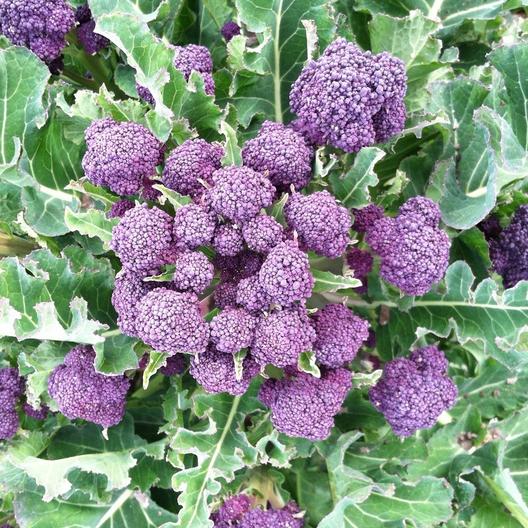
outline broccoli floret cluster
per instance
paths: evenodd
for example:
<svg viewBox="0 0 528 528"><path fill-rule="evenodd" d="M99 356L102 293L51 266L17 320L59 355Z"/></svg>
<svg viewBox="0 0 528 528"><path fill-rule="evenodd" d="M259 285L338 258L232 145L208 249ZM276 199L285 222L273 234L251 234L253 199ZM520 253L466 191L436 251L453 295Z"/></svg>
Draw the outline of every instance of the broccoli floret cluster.
<svg viewBox="0 0 528 528"><path fill-rule="evenodd" d="M197 294L201 294L210 284L214 275L214 266L204 254L198 251L187 251L178 256L175 266L175 271L173 277L173 283L176 289L180 291L191 291Z"/></svg>
<svg viewBox="0 0 528 528"><path fill-rule="evenodd" d="M19 418L16 409L17 402L24 390L24 381L19 375L18 369L9 367L0 369L0 439L11 439L16 433L19 426Z"/></svg>
<svg viewBox="0 0 528 528"><path fill-rule="evenodd" d="M366 233L370 227L374 225L377 220L383 218L384 214L384 208L375 204L370 204L360 209L353 208L352 211L354 218L353 227L352 225L353 230L359 233Z"/></svg>
<svg viewBox="0 0 528 528"><path fill-rule="evenodd" d="M50 375L48 383L49 394L55 401L61 413L70 419L83 419L100 425L107 428L117 424L122 420L125 410L126 397L131 381L122 375L114 376L104 375L96 372L94 366L95 352L91 346L75 346L66 356L63 363L55 368Z"/></svg>
<svg viewBox="0 0 528 528"><path fill-rule="evenodd" d="M258 275L253 275L240 281L235 292L235 302L250 311L259 311L268 309L272 302L270 297L260 282Z"/></svg>
<svg viewBox="0 0 528 528"><path fill-rule="evenodd" d="M105 118L93 122L85 131L87 150L82 161L84 171L86 178L96 185L105 186L119 195L128 195L138 193L145 181L156 174L156 168L163 160L164 146L148 129L141 125L133 122L117 122L110 118Z"/></svg>
<svg viewBox="0 0 528 528"><path fill-rule="evenodd" d="M111 208L106 213L107 218L121 218L127 211L131 209L135 206L134 202L126 199L122 199L112 204Z"/></svg>
<svg viewBox="0 0 528 528"><path fill-rule="evenodd" d="M193 71L200 73L204 81L204 85L205 93L209 95L213 95L215 90L215 83L212 75L213 67L212 57L208 49L203 46L192 44L185 46L174 46L175 53L174 62L175 68L182 72L187 81Z"/></svg>
<svg viewBox="0 0 528 528"><path fill-rule="evenodd" d="M439 216L438 205L434 202L424 198L419 200L410 200L400 208L398 216L394 218L384 217L380 219L367 231L366 240L369 245L381 258L380 275L387 281L396 286L407 295L422 295L426 293L443 278L449 262L450 240L446 233L438 227ZM428 201L428 206L424 206L424 200Z"/></svg>
<svg viewBox="0 0 528 528"><path fill-rule="evenodd" d="M235 256L243 250L244 246L244 240L240 228L236 225L227 223L218 226L215 231L212 244L213 248L218 255L227 256Z"/></svg>
<svg viewBox="0 0 528 528"><path fill-rule="evenodd" d="M41 59L48 63L58 59L66 44L65 35L75 26L75 13L65 0L0 0L0 33L6 36L13 44L27 47Z"/></svg>
<svg viewBox="0 0 528 528"><path fill-rule="evenodd" d="M209 212L199 204L189 204L178 209L175 214L174 221L174 235L176 243L179 248L184 248L192 250L200 246L210 244L216 229L216 219L214 215Z"/></svg>
<svg viewBox="0 0 528 528"><path fill-rule="evenodd" d="M242 151L243 160L245 165L260 173L267 174L275 187L280 191L288 191L292 185L297 190L304 188L309 182L311 178L311 166L314 153L313 148L306 143L302 135L292 129L280 123L265 121L255 138L246 142Z"/></svg>
<svg viewBox="0 0 528 528"><path fill-rule="evenodd" d="M341 410L344 400L352 385L351 373L347 369L340 368L323 371L319 379L303 372L288 372L284 379L268 379L262 384L259 394L260 400L271 409L271 419L274 426L277 430L289 436L300 437L315 441L322 440L328 437L334 424L334 416Z"/></svg>
<svg viewBox="0 0 528 528"><path fill-rule="evenodd" d="M228 307L212 319L210 327L211 333L211 339L215 345L217 351L234 354L243 349L251 347L253 344L258 319L243 308Z"/></svg>
<svg viewBox="0 0 528 528"><path fill-rule="evenodd" d="M284 229L273 217L264 214L261 214L250 220L242 226L242 236L249 249L261 253L268 253L274 247L282 241L284 237Z"/></svg>
<svg viewBox="0 0 528 528"><path fill-rule="evenodd" d="M447 375L447 361L443 353L435 346L429 346L414 351L409 358L397 358L387 363L384 368L382 376L375 386L370 389L369 396L372 403L385 417L395 434L399 436L411 436L417 429L429 428L433 426L442 412L451 408L457 397L457 387Z"/></svg>
<svg viewBox="0 0 528 528"><path fill-rule="evenodd" d="M385 141L403 129L406 113L403 99L406 92L406 82L405 63L385 52L377 55L361 50L355 45L340 37L329 45L322 56L317 60L309 62L293 85L290 94L290 104L292 112L298 116L296 128L302 131L311 142L318 145L331 145L347 152L358 152L362 147Z"/></svg>
<svg viewBox="0 0 528 528"><path fill-rule="evenodd" d="M338 204L335 198L327 190L307 195L303 195L299 193L294 193L289 197L284 209L285 218L290 228L297 233L301 247L327 257L333 258L338 257L343 253L349 241L349 233L351 226L351 219L350 214L346 208Z"/></svg>
<svg viewBox="0 0 528 528"><path fill-rule="evenodd" d="M95 26L95 21L93 20L91 11L87 3L77 8L75 14L75 18L79 25L76 30L79 41L88 54L94 54L108 46L110 42L107 38L94 32Z"/></svg>
<svg viewBox="0 0 528 528"><path fill-rule="evenodd" d="M221 34L227 43L234 37L241 34L241 29L239 25L234 21L230 20L225 23L221 29Z"/></svg>
<svg viewBox="0 0 528 528"><path fill-rule="evenodd" d="M253 505L252 499L248 496L244 494L239 494L225 500L218 510L211 514L211 519L214 523L214 528L226 528L232 526L237 526L237 524L242 518L242 517L252 509Z"/></svg>
<svg viewBox="0 0 528 528"><path fill-rule="evenodd" d="M136 83L136 88L139 98L143 100L149 104L153 106L155 106L155 100L152 94L149 89L143 86Z"/></svg>
<svg viewBox="0 0 528 528"><path fill-rule="evenodd" d="M227 307L231 307L236 306L237 302L237 293L239 286L236 282L224 281L220 281L217 285L214 292L214 304L216 308L223 309Z"/></svg>
<svg viewBox="0 0 528 528"><path fill-rule="evenodd" d="M23 410L26 415L34 419L39 420L44 420L47 416L49 412L49 408L45 405L43 405L39 408L36 408L26 402L23 406Z"/></svg>
<svg viewBox="0 0 528 528"><path fill-rule="evenodd" d="M348 248L346 255L346 262L349 267L354 273L354 277L360 280L363 283L355 289L359 293L366 293L368 290L368 275L372 269L374 261L373 257L368 251L355 247Z"/></svg>
<svg viewBox="0 0 528 528"><path fill-rule="evenodd" d="M181 374L185 371L186 364L185 363L185 356L182 354L177 354L169 357L167 359L166 365L160 368L160 372L164 375L168 377Z"/></svg>
<svg viewBox="0 0 528 528"><path fill-rule="evenodd" d="M222 146L216 143L209 143L202 139L189 139L173 150L167 158L163 172L162 178L163 184L167 187L176 191L183 195L189 195L193 197L201 195L205 190L207 185L212 185L213 181L212 176L215 171L221 168L221 160L224 154Z"/></svg>
<svg viewBox="0 0 528 528"><path fill-rule="evenodd" d="M498 237L490 241L490 254L495 271L503 277L504 287L509 288L515 286L520 280L528 280L528 205L523 205L517 209L511 221L510 225L503 230Z"/></svg>
<svg viewBox="0 0 528 528"><path fill-rule="evenodd" d="M476 226L484 233L485 238L488 242L491 240L498 238L502 231L499 219L495 214L491 214Z"/></svg>

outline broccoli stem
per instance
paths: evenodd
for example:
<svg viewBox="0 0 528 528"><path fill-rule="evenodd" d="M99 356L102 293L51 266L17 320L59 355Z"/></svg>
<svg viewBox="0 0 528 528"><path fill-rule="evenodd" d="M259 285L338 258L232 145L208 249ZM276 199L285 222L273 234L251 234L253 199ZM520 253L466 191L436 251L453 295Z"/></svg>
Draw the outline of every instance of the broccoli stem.
<svg viewBox="0 0 528 528"><path fill-rule="evenodd" d="M4 257L7 256L24 256L28 254L32 251L37 247L33 242L26 240L16 236L11 236L0 232L0 256Z"/></svg>
<svg viewBox="0 0 528 528"><path fill-rule="evenodd" d="M66 81L72 81L79 86L87 88L94 91L98 91L98 84L93 80L87 78L79 74L68 68L64 68L61 77L65 78Z"/></svg>

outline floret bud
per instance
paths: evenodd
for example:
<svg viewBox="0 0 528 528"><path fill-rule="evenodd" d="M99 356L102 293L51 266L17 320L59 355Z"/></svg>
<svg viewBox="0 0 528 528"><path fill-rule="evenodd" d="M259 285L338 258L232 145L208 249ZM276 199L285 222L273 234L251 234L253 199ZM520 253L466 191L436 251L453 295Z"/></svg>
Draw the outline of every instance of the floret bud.
<svg viewBox="0 0 528 528"><path fill-rule="evenodd" d="M93 20L91 11L87 3L78 7L75 13L75 18L79 25L77 28L77 36L82 46L88 54L94 54L108 46L110 42L107 38L94 32L95 26L95 21Z"/></svg>
<svg viewBox="0 0 528 528"><path fill-rule="evenodd" d="M217 254L224 256L234 256L241 252L244 248L244 242L240 228L233 224L223 224L216 227L212 245Z"/></svg>
<svg viewBox="0 0 528 528"><path fill-rule="evenodd" d="M258 319L243 308L226 308L212 319L210 325L211 339L219 352L234 354L245 348L251 347L253 343Z"/></svg>
<svg viewBox="0 0 528 528"><path fill-rule="evenodd" d="M175 214L174 219L174 236L177 246L181 248L196 249L197 247L211 243L216 227L216 216L210 213L200 205L196 204L188 204L178 209Z"/></svg>
<svg viewBox="0 0 528 528"><path fill-rule="evenodd" d="M250 311L256 311L268 309L271 303L271 299L261 284L259 280L258 274L256 274L241 280L236 291L236 303Z"/></svg>
<svg viewBox="0 0 528 528"><path fill-rule="evenodd" d="M375 223L375 222L384 216L384 208L372 203L360 209L353 208L352 211L354 217L353 230L359 233L366 233Z"/></svg>
<svg viewBox="0 0 528 528"><path fill-rule="evenodd" d="M241 34L241 29L239 25L234 22L235 21L230 20L225 23L221 29L221 33L226 42L229 42L233 37Z"/></svg>
<svg viewBox="0 0 528 528"><path fill-rule="evenodd" d="M207 48L203 46L192 44L185 46L174 46L175 51L174 64L175 68L182 72L187 81L193 71L199 72L204 80L205 93L209 95L214 94L215 87L212 75L213 65L211 54Z"/></svg>
<svg viewBox="0 0 528 528"><path fill-rule="evenodd" d="M182 291L192 291L197 294L201 294L210 284L214 276L214 267L205 255L198 251L189 251L179 255L176 261L175 270L173 278L173 282L176 289Z"/></svg>
<svg viewBox="0 0 528 528"><path fill-rule="evenodd" d="M235 306L237 303L237 292L239 285L235 282L221 282L217 284L214 293L214 303L215 307L222 309L231 306Z"/></svg>
<svg viewBox="0 0 528 528"><path fill-rule="evenodd" d="M249 249L262 253L268 253L274 247L284 239L284 231L282 226L272 217L264 214L260 214L247 222L242 227L242 235Z"/></svg>
<svg viewBox="0 0 528 528"><path fill-rule="evenodd" d="M135 204L131 201L126 199L122 199L117 201L118 202L113 203L110 209L106 214L107 218L121 218L125 213L127 211L134 208Z"/></svg>

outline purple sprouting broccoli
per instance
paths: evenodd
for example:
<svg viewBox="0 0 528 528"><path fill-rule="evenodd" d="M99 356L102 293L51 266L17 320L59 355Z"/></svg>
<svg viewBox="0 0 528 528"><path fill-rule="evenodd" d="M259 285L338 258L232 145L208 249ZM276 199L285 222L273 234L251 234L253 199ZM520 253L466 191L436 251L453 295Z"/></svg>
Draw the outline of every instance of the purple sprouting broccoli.
<svg viewBox="0 0 528 528"><path fill-rule="evenodd" d="M213 67L212 57L208 49L203 46L192 44L184 46L175 46L174 66L183 74L187 81L193 71L200 73L204 81L204 85L205 93L209 95L214 95L215 85L212 75Z"/></svg>
<svg viewBox="0 0 528 528"><path fill-rule="evenodd" d="M232 355L217 351L214 347L210 346L205 353L199 355L191 358L190 374L208 393L218 393L225 392L234 395L241 395L246 392L252 380L259 372L259 367L251 357L247 356L242 363L242 378L237 381L234 359Z"/></svg>
<svg viewBox="0 0 528 528"><path fill-rule="evenodd" d="M26 415L37 420L44 420L47 416L49 412L49 408L45 405L43 405L39 408L35 408L28 403L23 404L23 410Z"/></svg>
<svg viewBox="0 0 528 528"><path fill-rule="evenodd" d="M300 245L303 249L313 251L321 255L331 258L339 257L344 252L349 241L349 233L351 226L350 214L346 208L338 204L335 198L328 191L320 191L306 196L296 193L290 196L285 206L284 211L285 218L290 228L298 234Z"/></svg>
<svg viewBox="0 0 528 528"><path fill-rule="evenodd" d="M314 281L310 271L309 261L307 255L299 249L294 241L286 241L277 245L270 251L259 272L259 279L260 283L273 302L280 305L289 305L297 301L308 299L311 295Z"/></svg>
<svg viewBox="0 0 528 528"><path fill-rule="evenodd" d="M181 293L161 287L146 294L137 306L137 316L135 324L138 336L146 343L158 351L167 353L172 355L178 353L199 354L205 351L209 338L209 327L202 317L197 296L192 293Z"/></svg>
<svg viewBox="0 0 528 528"><path fill-rule="evenodd" d="M403 217L411 215L416 215L422 218L424 224L431 227L438 227L441 219L441 214L440 209L437 203L430 199L422 196L416 196L407 200L399 209L398 217Z"/></svg>
<svg viewBox="0 0 528 528"><path fill-rule="evenodd" d="M201 294L210 284L214 276L214 266L203 253L196 251L189 251L183 253L177 258L173 278L173 283L176 289L180 291L191 291L197 294Z"/></svg>
<svg viewBox="0 0 528 528"><path fill-rule="evenodd" d="M370 227L373 226L376 221L384 217L384 211L383 207L377 205L372 203L360 209L351 209L354 217L353 230L359 233L363 233L367 232Z"/></svg>
<svg viewBox="0 0 528 528"><path fill-rule="evenodd" d="M155 175L157 166L163 161L164 145L146 128L138 123L130 122L117 122L110 118L104 118L93 122L85 131L87 150L81 162L87 179L96 185L105 186L119 195L125 195L136 194L141 188L145 179Z"/></svg>
<svg viewBox="0 0 528 528"><path fill-rule="evenodd" d="M294 502L290 502L283 509L270 509L264 510L257 508L253 509L244 516L238 526L240 528L304 528L304 521L298 507Z"/></svg>
<svg viewBox="0 0 528 528"><path fill-rule="evenodd" d="M137 83L136 84L136 88L139 98L143 100L149 104L153 106L155 106L155 100L152 94L149 89Z"/></svg>
<svg viewBox="0 0 528 528"><path fill-rule="evenodd" d="M264 214L260 214L247 222L242 228L242 235L249 249L262 253L268 253L274 247L284 239L284 231L282 226L272 217Z"/></svg>
<svg viewBox="0 0 528 528"><path fill-rule="evenodd" d="M214 185L209 191L212 208L219 214L232 222L242 224L257 216L262 209L271 205L275 195L275 189L269 179L247 167L230 166L213 172L213 181Z"/></svg>
<svg viewBox="0 0 528 528"><path fill-rule="evenodd" d="M214 303L215 307L222 309L227 307L231 307L236 306L237 302L237 291L239 286L236 282L224 281L217 284L214 293Z"/></svg>
<svg viewBox="0 0 528 528"><path fill-rule="evenodd" d="M217 351L230 354L234 354L245 348L251 347L254 341L255 331L258 322L258 318L254 316L243 308L228 307L213 318L210 324L211 339L215 346Z"/></svg>
<svg viewBox="0 0 528 528"><path fill-rule="evenodd" d="M234 256L241 252L244 248L244 242L240 228L236 225L227 223L217 226L214 235L212 245L217 254L224 256Z"/></svg>
<svg viewBox="0 0 528 528"><path fill-rule="evenodd" d="M154 188L154 185L158 183L157 181L146 177L143 181L143 186L140 191L140 196L143 200L152 201L157 201L162 194L158 189Z"/></svg>
<svg viewBox="0 0 528 528"><path fill-rule="evenodd" d="M491 240L498 238L502 231L499 219L495 214L491 214L476 226L483 232L485 237L488 242Z"/></svg>
<svg viewBox="0 0 528 528"><path fill-rule="evenodd" d="M0 0L0 33L5 35L13 44L27 47L41 59L49 63L58 58L66 44L65 36L75 25L75 13L66 0Z"/></svg>
<svg viewBox="0 0 528 528"><path fill-rule="evenodd" d="M196 204L188 204L178 209L175 214L174 221L174 236L176 243L179 248L196 249L197 247L211 243L215 230L217 224L215 215L210 213L203 206Z"/></svg>
<svg viewBox="0 0 528 528"><path fill-rule="evenodd" d="M354 246L348 249L346 253L346 261L351 270L354 272L354 277L362 281L362 285L355 289L360 293L366 293L368 289L367 286L367 278L373 266L373 257L369 252L358 248Z"/></svg>
<svg viewBox="0 0 528 528"><path fill-rule="evenodd" d="M274 426L278 431L293 437L301 437L314 441L323 440L328 437L334 424L334 417L340 410L347 394L352 386L352 377L350 372L343 368L323 371L319 379L304 372L288 373L284 379L268 379L262 384L259 395L260 400L271 409L271 419Z"/></svg>
<svg viewBox="0 0 528 528"><path fill-rule="evenodd" d="M212 185L212 176L215 171L221 168L221 160L224 154L222 146L216 143L209 143L202 139L189 139L173 150L168 157L163 171L162 180L165 186L178 192L183 195L199 196L204 192L207 185Z"/></svg>
<svg viewBox="0 0 528 528"><path fill-rule="evenodd" d="M227 43L234 37L241 34L241 29L239 25L233 21L231 19L225 23L221 29L221 34Z"/></svg>
<svg viewBox="0 0 528 528"><path fill-rule="evenodd" d="M312 316L317 337L313 347L318 364L333 368L342 366L353 360L361 347L368 337L369 323L355 314L348 308L339 304L329 304Z"/></svg>
<svg viewBox="0 0 528 528"><path fill-rule="evenodd" d="M89 54L94 54L108 46L110 42L108 39L101 35L94 32L95 26L91 11L87 3L79 7L78 7L75 13L75 18L79 25L77 28L77 36L85 51Z"/></svg>
<svg viewBox="0 0 528 528"><path fill-rule="evenodd" d="M181 374L185 371L185 356L182 354L176 354L167 358L167 364L159 369L163 375L168 377Z"/></svg>
<svg viewBox="0 0 528 528"><path fill-rule="evenodd" d="M293 308L285 309L261 316L255 334L252 356L259 365L264 366L271 364L280 368L297 365L300 354L307 351L311 351L316 338L316 334L304 306L297 306Z"/></svg>
<svg viewBox="0 0 528 528"><path fill-rule="evenodd" d="M121 199L114 203L112 205L110 209L106 214L107 218L121 218L129 210L134 208L135 204L130 200L125 199Z"/></svg>
<svg viewBox="0 0 528 528"><path fill-rule="evenodd" d="M247 141L243 148L242 153L244 164L256 171L268 175L274 186L280 191L288 191L292 185L297 191L303 188L309 183L311 176L311 166L314 153L313 148L307 145L302 135L280 123L265 121L258 134L254 139Z"/></svg>
<svg viewBox="0 0 528 528"><path fill-rule="evenodd" d="M404 100L407 79L403 62L387 53L375 55L368 51L364 52L355 45L342 38L338 38L326 48L325 52L318 60L309 62L293 85L290 94L290 104L292 112L299 116L294 127L301 132L313 143L319 145L331 145L347 152L358 152L362 147L385 141L403 129L406 115Z"/></svg>
<svg viewBox="0 0 528 528"><path fill-rule="evenodd" d="M236 292L236 303L253 312L268 309L271 304L271 299L259 281L259 276L256 274L241 280L238 284L238 288Z"/></svg>
<svg viewBox="0 0 528 528"><path fill-rule="evenodd" d="M70 350L66 356L63 364L56 367L52 372L49 378L48 385L49 394L55 401L61 413L70 419L83 419L100 425L107 428L117 424L122 420L125 411L126 397L131 381L123 375L109 376L96 372L94 367L95 353L92 347L79 345Z"/></svg>
<svg viewBox="0 0 528 528"><path fill-rule="evenodd" d="M123 266L128 270L137 273L144 273L155 272L164 264L174 262L176 249L173 238L173 220L171 216L157 207L150 209L144 204L136 206L125 213L118 225L113 228L110 246L120 259Z"/></svg>
<svg viewBox="0 0 528 528"><path fill-rule="evenodd" d="M375 386L370 389L369 394L370 400L377 409L382 412L396 435L401 436L411 436L417 429L429 428L433 426L442 412L451 408L457 397L457 387L447 375L447 361L443 353L436 346L428 346L415 351L411 354L410 358L397 358L387 363L384 368L382 376Z"/></svg>
<svg viewBox="0 0 528 528"><path fill-rule="evenodd" d="M263 257L259 254L249 251L245 251L233 257L216 256L214 261L215 267L220 271L222 280L236 283L259 272L263 262Z"/></svg>
<svg viewBox="0 0 528 528"><path fill-rule="evenodd" d="M394 218L381 218L367 232L366 241L370 246L381 258L380 275L387 281L396 286L407 295L422 295L426 293L444 277L449 261L450 240L446 233L437 226L431 225L433 217L432 211L433 204L424 216L420 211L411 212L406 209L404 203L403 213Z"/></svg>
<svg viewBox="0 0 528 528"><path fill-rule="evenodd" d="M240 494L226 499L219 509L215 512L211 514L211 519L214 523L214 528L227 528L233 526L238 526L238 522L242 519L242 517L252 509L253 503L252 499L248 496L244 494Z"/></svg>
<svg viewBox="0 0 528 528"><path fill-rule="evenodd" d="M509 288L515 286L520 280L528 280L528 205L523 205L518 208L514 215L510 225L503 230L496 240L490 240L490 254L494 269L498 273L503 277L504 287Z"/></svg>
<svg viewBox="0 0 528 528"><path fill-rule="evenodd" d="M19 375L18 369L7 367L0 369L0 439L11 439L16 433L19 426L19 418L16 409L16 405L19 398L22 394L24 389L24 381Z"/></svg>

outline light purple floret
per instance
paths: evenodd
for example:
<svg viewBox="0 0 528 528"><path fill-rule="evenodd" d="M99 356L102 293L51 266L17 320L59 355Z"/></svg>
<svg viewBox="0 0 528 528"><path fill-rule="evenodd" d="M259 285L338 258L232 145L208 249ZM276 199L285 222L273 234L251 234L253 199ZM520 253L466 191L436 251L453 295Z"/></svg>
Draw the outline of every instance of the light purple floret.
<svg viewBox="0 0 528 528"><path fill-rule="evenodd" d="M94 54L109 45L110 41L103 36L94 32L95 26L95 21L93 20L91 11L87 3L77 8L75 14L75 18L79 25L77 28L77 35L80 42L85 50L88 54Z"/></svg>
<svg viewBox="0 0 528 528"><path fill-rule="evenodd" d="M19 375L19 369L7 367L0 369L0 439L11 439L16 433L19 426L19 418L16 409L17 400L21 395L24 389L24 381Z"/></svg>
<svg viewBox="0 0 528 528"><path fill-rule="evenodd" d="M241 29L239 25L234 22L235 21L230 20L225 23L221 29L221 33L224 39L228 42L235 36L241 34Z"/></svg>
<svg viewBox="0 0 528 528"><path fill-rule="evenodd" d="M222 528L232 526L237 526L243 515L250 511L252 507L252 501L250 497L243 494L242 494L227 498L217 511L211 514L211 519L214 523L214 528Z"/></svg>
<svg viewBox="0 0 528 528"><path fill-rule="evenodd" d="M258 172L268 175L274 186L281 191L289 191L292 184L297 191L303 188L310 182L312 167L311 166L314 153L313 148L307 145L302 135L280 123L265 121L256 137L246 142L242 150L243 164Z"/></svg>
<svg viewBox="0 0 528 528"><path fill-rule="evenodd" d="M113 203L110 209L106 214L107 218L120 218L129 210L134 208L135 204L131 200L123 199Z"/></svg>
<svg viewBox="0 0 528 528"><path fill-rule="evenodd" d="M304 520L299 513L300 511L298 507L295 503L291 502L281 509L272 509L262 510L257 507L246 514L238 525L238 528L303 528L304 524Z"/></svg>
<svg viewBox="0 0 528 528"><path fill-rule="evenodd" d="M13 44L27 47L41 59L46 62L50 62L59 57L63 49L67 44L65 36L73 27L75 23L74 11L65 0L0 0L0 33L5 35Z"/></svg>
<svg viewBox="0 0 528 528"><path fill-rule="evenodd" d="M375 222L384 216L384 211L383 207L377 205L372 203L360 209L351 209L354 217L354 222L352 227L355 231L359 233L363 233L367 232L369 228L373 226Z"/></svg>
<svg viewBox="0 0 528 528"><path fill-rule="evenodd" d="M238 284L238 288L236 292L236 303L250 311L258 311L268 309L271 303L271 299L261 284L259 280L258 274L256 274L241 280Z"/></svg>
<svg viewBox="0 0 528 528"><path fill-rule="evenodd" d="M259 399L271 409L271 419L274 426L278 431L293 437L301 437L314 441L323 440L329 436L334 423L334 417L340 410L347 394L352 386L352 375L348 370L341 368L332 370L323 371L320 379L303 372L291 373L282 379L267 379L260 388Z"/></svg>
<svg viewBox="0 0 528 528"><path fill-rule="evenodd" d="M55 400L61 413L70 419L83 419L100 425L107 428L117 424L122 420L125 411L126 397L131 381L122 375L116 376L103 375L94 370L95 352L92 347L79 345L72 349L66 356L63 364L55 368L49 377L48 388L50 396Z"/></svg>
<svg viewBox="0 0 528 528"><path fill-rule="evenodd" d="M179 255L176 261L176 266L173 278L173 283L176 289L182 291L192 291L197 294L201 294L210 284L214 276L214 266L202 252L196 251L193 252L189 251Z"/></svg>
<svg viewBox="0 0 528 528"><path fill-rule="evenodd" d="M382 376L375 386L370 389L369 396L372 403L385 417L395 434L399 436L411 436L417 429L429 428L433 426L442 412L452 407L457 397L457 387L447 375L447 361L443 353L434 346L428 346L413 352L409 358L397 358L387 363L384 368Z"/></svg>
<svg viewBox="0 0 528 528"><path fill-rule="evenodd" d="M153 106L155 106L155 100L152 94L149 89L136 83L136 88L139 98L143 100L149 104Z"/></svg>
<svg viewBox="0 0 528 528"><path fill-rule="evenodd" d="M230 166L216 171L213 175L214 186L209 192L212 207L216 212L232 222L242 224L257 216L262 209L271 205L275 195L275 189L269 179L247 167Z"/></svg>
<svg viewBox="0 0 528 528"><path fill-rule="evenodd" d="M257 363L262 366L270 364L280 368L297 365L300 354L304 352L311 351L316 338L316 334L304 307L300 306L286 309L261 316L255 334L254 344L252 350L252 355Z"/></svg>
<svg viewBox="0 0 528 528"><path fill-rule="evenodd" d="M249 355L243 360L243 373L241 381L236 379L234 359L232 355L217 351L211 345L206 352L196 357L191 358L190 374L208 393L220 393L225 392L234 395L241 395L246 392L252 380L259 372L259 367Z"/></svg>
<svg viewBox="0 0 528 528"><path fill-rule="evenodd" d="M157 351L167 353L172 355L178 353L199 354L205 351L209 338L209 327L202 317L197 296L191 293L182 293L163 288L157 288L146 295L139 303L137 307L138 313L136 320L136 327L138 335L143 341Z"/></svg>
<svg viewBox="0 0 528 528"><path fill-rule="evenodd" d="M310 271L308 256L298 248L296 243L292 241L284 241L270 251L259 272L259 281L266 292L274 303L287 306L297 301L308 299L311 295L314 281Z"/></svg>
<svg viewBox="0 0 528 528"><path fill-rule="evenodd" d="M163 162L164 145L146 128L138 123L130 122L117 122L110 118L95 120L86 130L85 135L87 150L81 163L87 179L96 185L108 187L114 192L120 195L127 195L136 194L142 187L145 179L156 175L156 166Z"/></svg>
<svg viewBox="0 0 528 528"><path fill-rule="evenodd" d="M312 316L317 337L313 348L318 364L333 368L343 366L354 359L359 350L368 337L369 323L355 314L348 308L340 304L329 304Z"/></svg>
<svg viewBox="0 0 528 528"><path fill-rule="evenodd" d="M229 306L235 306L237 303L237 294L238 284L235 282L231 282L227 281L218 283L215 289L214 294L214 303L217 308L223 309Z"/></svg>
<svg viewBox="0 0 528 528"><path fill-rule="evenodd" d="M218 351L230 354L234 354L245 348L248 348L252 346L255 334L255 330L258 322L258 318L254 316L243 308L227 308L213 318L210 324L211 339Z"/></svg>
<svg viewBox="0 0 528 528"><path fill-rule="evenodd" d="M407 200L399 209L398 217L402 217L412 215L420 216L425 224L431 227L438 227L441 219L441 213L438 204L430 199L422 196L416 196Z"/></svg>
<svg viewBox="0 0 528 528"><path fill-rule="evenodd" d="M44 405L37 409L32 406L28 403L24 403L23 410L26 415L37 420L44 420L47 416L49 412L49 408L45 405Z"/></svg>
<svg viewBox="0 0 528 528"><path fill-rule="evenodd" d="M135 207L125 213L118 225L113 228L110 246L121 260L123 267L133 272L155 272L164 264L174 262L176 249L173 239L173 220L171 216L157 207L150 209L144 204Z"/></svg>
<svg viewBox="0 0 528 528"><path fill-rule="evenodd" d="M224 256L234 256L241 252L244 248L244 242L240 228L232 224L224 224L218 226L215 231L212 245L217 254Z"/></svg>
<svg viewBox="0 0 528 528"><path fill-rule="evenodd" d="M216 143L209 143L202 139L189 139L173 150L167 158L163 172L162 179L165 186L178 192L184 195L189 195L193 197L201 195L205 189L204 185L212 185L212 176L215 171L221 168L221 160L224 154L222 146Z"/></svg>
<svg viewBox="0 0 528 528"><path fill-rule="evenodd" d="M264 214L260 214L247 222L242 228L242 234L249 249L262 253L268 253L274 247L284 239L284 231L282 226L272 217Z"/></svg>
<svg viewBox="0 0 528 528"><path fill-rule="evenodd" d="M205 93L209 95L213 95L215 90L214 80L212 76L213 64L211 55L207 47L198 45L191 44L184 46L174 46L175 53L174 62L175 67L182 73L187 81L193 71L200 73L204 81L204 85Z"/></svg>
<svg viewBox="0 0 528 528"><path fill-rule="evenodd" d="M293 85L290 94L291 111L299 116L294 128L303 132L310 141L318 145L331 145L347 152L357 152L363 147L389 139L389 137L403 129L405 122L405 107L403 101L406 91L406 82L405 63L385 52L375 56L369 51L364 52L355 45L339 37L327 47L323 55L317 60L309 62Z"/></svg>
<svg viewBox="0 0 528 528"><path fill-rule="evenodd" d="M210 244L217 224L215 215L210 213L200 205L196 204L189 204L177 209L174 219L174 236L176 244L180 248L196 249L197 247Z"/></svg>

